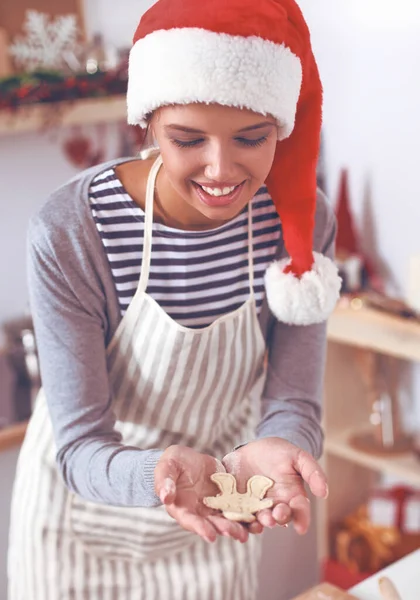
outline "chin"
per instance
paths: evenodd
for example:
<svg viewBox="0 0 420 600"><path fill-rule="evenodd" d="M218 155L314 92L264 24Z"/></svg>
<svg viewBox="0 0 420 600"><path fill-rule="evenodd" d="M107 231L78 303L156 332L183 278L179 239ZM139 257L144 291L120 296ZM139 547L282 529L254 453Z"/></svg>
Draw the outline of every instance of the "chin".
<svg viewBox="0 0 420 600"><path fill-rule="evenodd" d="M219 221L227 222L231 220L237 216L241 212L248 202L244 203L242 202L237 205L233 204L229 206L225 207L220 207L214 208L194 205L194 208L210 221Z"/></svg>

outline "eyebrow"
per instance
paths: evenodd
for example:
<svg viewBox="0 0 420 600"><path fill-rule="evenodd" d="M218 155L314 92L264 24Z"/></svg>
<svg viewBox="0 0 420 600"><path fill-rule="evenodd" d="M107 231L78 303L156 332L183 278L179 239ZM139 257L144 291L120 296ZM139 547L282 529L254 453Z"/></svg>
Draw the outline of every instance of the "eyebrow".
<svg viewBox="0 0 420 600"><path fill-rule="evenodd" d="M204 134L207 133L201 130L175 124L170 124L165 126L165 129L171 129L188 133ZM261 129L267 126L275 126L276 124L270 121L266 121L258 124L252 125L241 129L236 133L240 133Z"/></svg>

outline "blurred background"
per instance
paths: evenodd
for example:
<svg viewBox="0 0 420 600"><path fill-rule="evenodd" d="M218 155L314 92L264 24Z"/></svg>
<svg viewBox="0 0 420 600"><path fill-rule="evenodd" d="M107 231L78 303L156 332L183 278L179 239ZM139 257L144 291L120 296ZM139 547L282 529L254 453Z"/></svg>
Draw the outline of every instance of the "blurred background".
<svg viewBox="0 0 420 600"><path fill-rule="evenodd" d="M329 502L315 507L310 534L300 539L290 529L267 533L261 572L261 598L288 600L322 578L348 587L420 545L420 463L417 433L420 429L420 281L420 207L418 186L420 125L417 102L420 95L420 5L414 0L351 0L298 0L311 29L313 45L324 86L324 124L318 180L338 214L337 262L344 278L343 297L330 323L325 400L326 451L323 459L330 478L331 492ZM142 0L120 0L117 7L111 0L17 0L0 5L0 487L0 600L6 597L6 557L10 497L18 451L40 381L26 285L25 242L28 221L54 189L85 167L119 156L135 155L142 141L141 134L124 124L127 55L139 17L153 2Z"/></svg>

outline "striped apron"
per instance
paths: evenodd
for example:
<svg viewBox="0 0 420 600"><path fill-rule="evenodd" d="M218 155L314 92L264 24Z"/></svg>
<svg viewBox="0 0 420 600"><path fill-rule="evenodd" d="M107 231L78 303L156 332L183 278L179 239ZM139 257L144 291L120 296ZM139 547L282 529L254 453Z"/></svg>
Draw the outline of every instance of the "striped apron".
<svg viewBox="0 0 420 600"><path fill-rule="evenodd" d="M67 489L56 470L54 436L43 391L38 397L19 458L12 507L9 559L9 600L254 600L257 596L257 570L261 544L260 536L251 536L246 545L222 536L212 545L183 529L167 513L165 508L115 507L87 501ZM159 156L150 171L146 196L144 245L141 274L137 290L107 349L108 371L113 393L113 407L124 444L144 449L165 448L172 444L181 444L221 458L235 446L254 438L265 377L265 342L259 325L253 289L252 207L248 212L248 242L250 297L239 309L219 318L206 328L190 329L175 322L146 291L151 257L154 185L162 161Z"/></svg>

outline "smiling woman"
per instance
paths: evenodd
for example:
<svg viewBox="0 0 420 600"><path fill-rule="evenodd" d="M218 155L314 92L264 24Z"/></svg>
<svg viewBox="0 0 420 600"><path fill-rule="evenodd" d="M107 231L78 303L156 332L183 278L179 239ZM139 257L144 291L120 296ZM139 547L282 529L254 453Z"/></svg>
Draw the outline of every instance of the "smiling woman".
<svg viewBox="0 0 420 600"><path fill-rule="evenodd" d="M321 86L304 17L293 0L158 0L140 21L131 50L127 99L129 123L149 128L158 151L147 155L96 166L59 188L31 222L29 233L29 284L44 387L37 400L19 460L13 505L10 541L10 600L127 598L139 600L255 600L258 596L258 568L261 529L292 522L298 534L308 531L310 510L304 482L318 498L327 495L326 478L316 460L322 451L321 396L326 339L326 319L337 299L340 282L332 260L335 230L334 215L316 185L322 102ZM212 475L223 471L234 475L240 494L255 474L272 480L268 501L251 524L232 522L203 502L217 493Z"/></svg>

